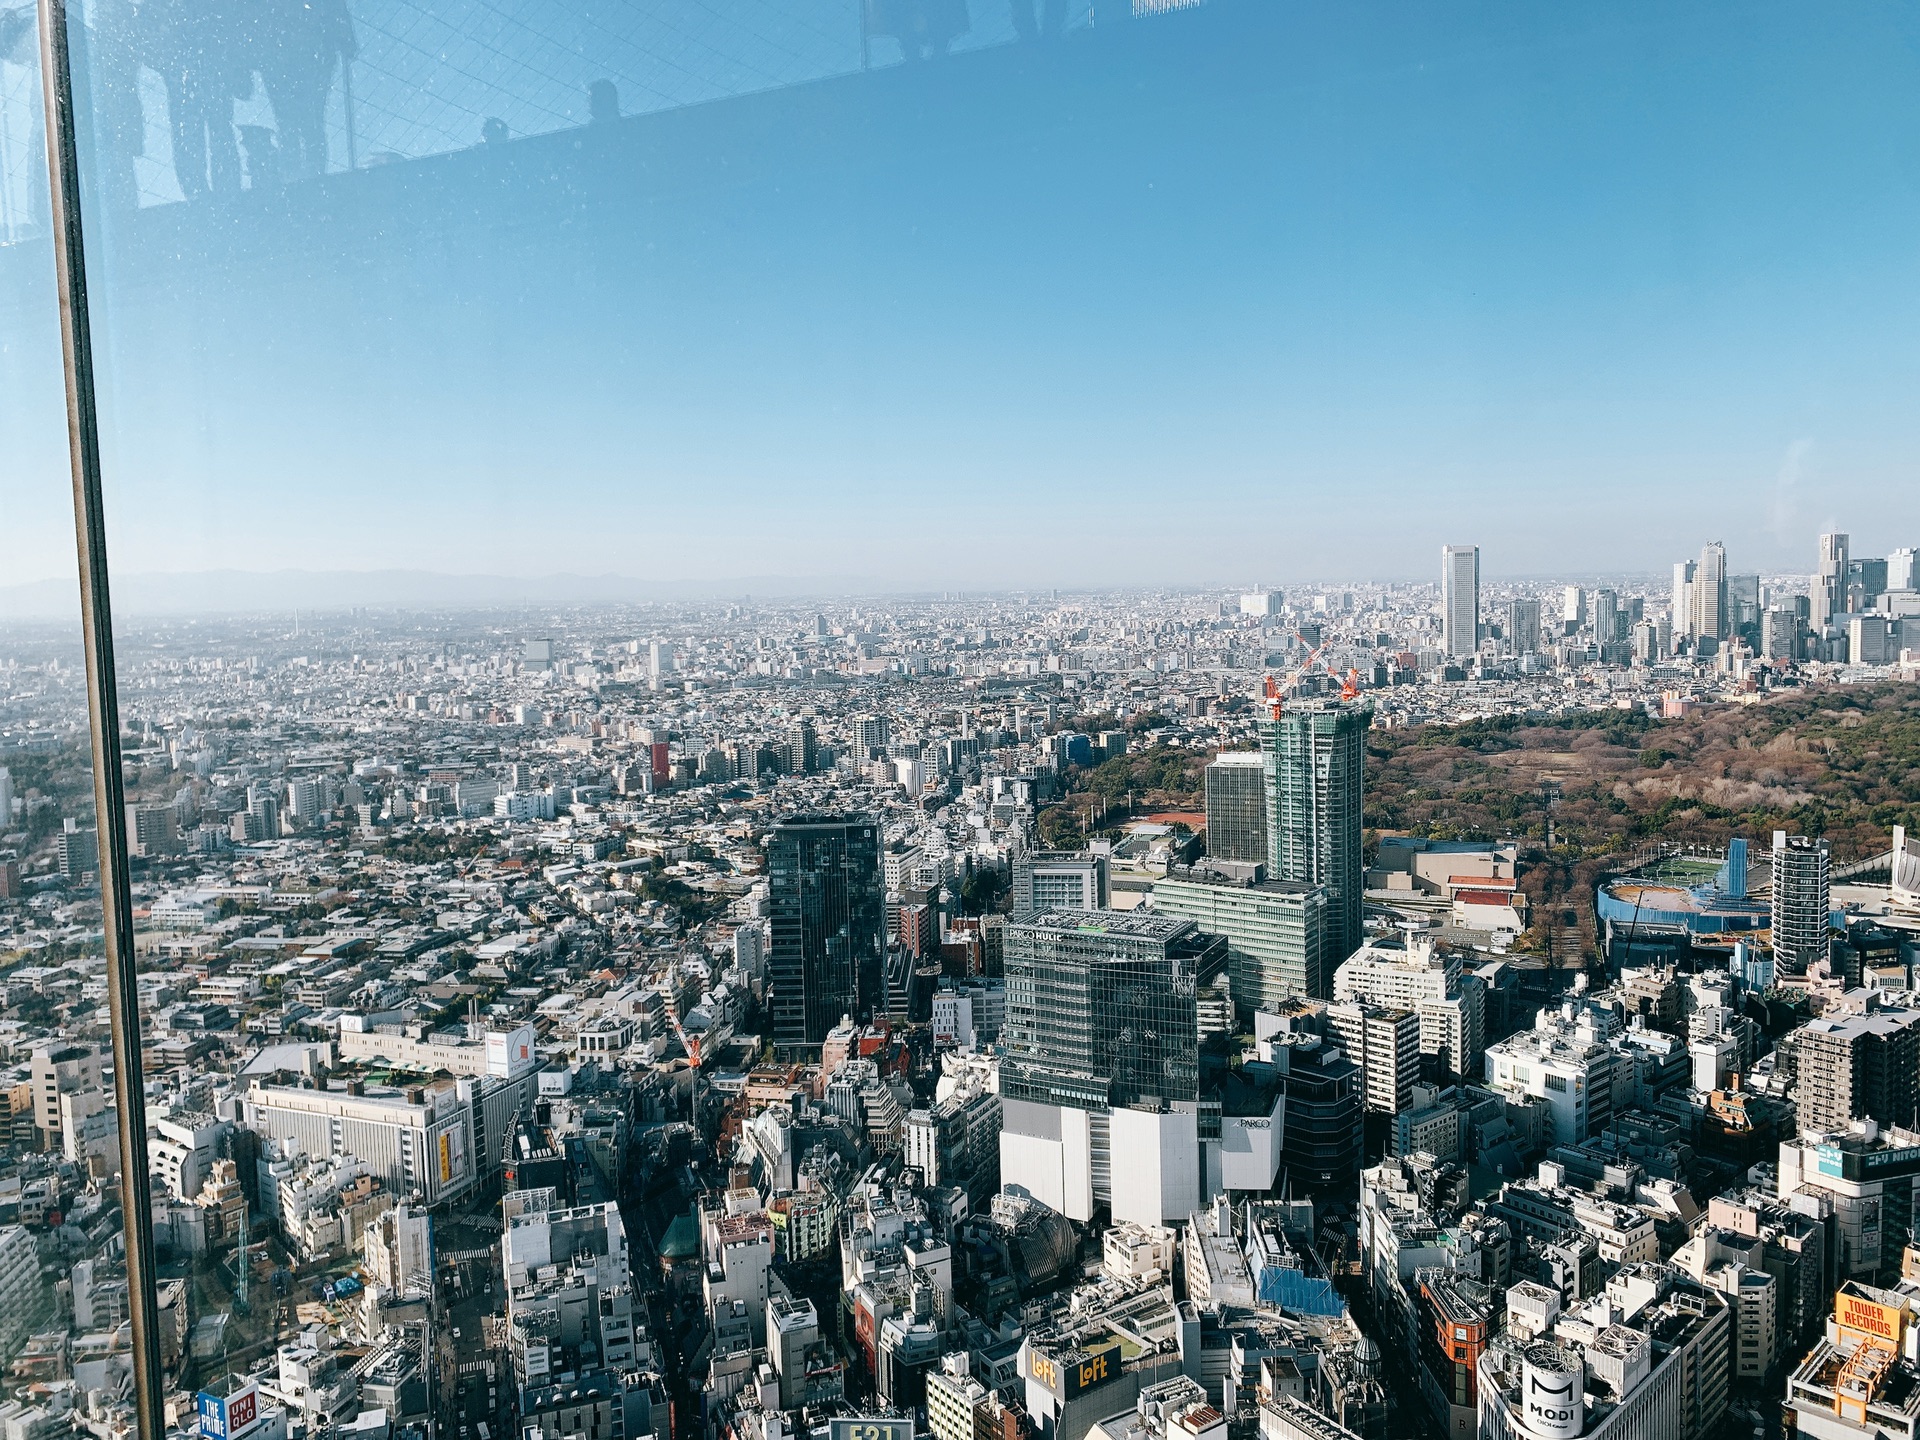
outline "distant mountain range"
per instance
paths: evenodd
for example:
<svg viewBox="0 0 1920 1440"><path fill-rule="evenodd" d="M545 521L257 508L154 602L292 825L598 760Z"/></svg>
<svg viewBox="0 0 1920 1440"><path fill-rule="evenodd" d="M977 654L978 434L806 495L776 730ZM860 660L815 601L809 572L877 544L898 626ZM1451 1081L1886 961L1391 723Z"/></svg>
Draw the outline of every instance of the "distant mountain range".
<svg viewBox="0 0 1920 1440"><path fill-rule="evenodd" d="M797 598L901 591L858 578L728 577L705 581L649 581L618 575L507 576L399 570L321 572L297 570L261 572L221 571L134 574L114 578L112 600L116 616L216 614L254 611L335 610L352 607L419 609L611 604L743 598ZM55 619L78 614L77 582L45 580L0 587L0 619Z"/></svg>

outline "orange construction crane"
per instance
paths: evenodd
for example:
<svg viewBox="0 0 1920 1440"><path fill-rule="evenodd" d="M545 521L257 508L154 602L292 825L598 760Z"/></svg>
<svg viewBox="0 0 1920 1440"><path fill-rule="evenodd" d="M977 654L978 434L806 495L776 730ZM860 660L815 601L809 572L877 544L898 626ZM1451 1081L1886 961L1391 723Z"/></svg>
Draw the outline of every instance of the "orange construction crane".
<svg viewBox="0 0 1920 1440"><path fill-rule="evenodd" d="M669 1006L666 1012L673 1029L694 1069L699 1070L702 1065L699 1039L688 1035L675 1011L675 1007Z"/></svg>
<svg viewBox="0 0 1920 1440"><path fill-rule="evenodd" d="M1326 641L1320 645L1313 647L1303 662L1282 681L1277 682L1271 674L1265 677L1264 695L1268 704L1271 718L1277 720L1281 717L1284 694L1309 671L1326 647ZM1295 636L1305 645L1305 638L1296 631Z"/></svg>

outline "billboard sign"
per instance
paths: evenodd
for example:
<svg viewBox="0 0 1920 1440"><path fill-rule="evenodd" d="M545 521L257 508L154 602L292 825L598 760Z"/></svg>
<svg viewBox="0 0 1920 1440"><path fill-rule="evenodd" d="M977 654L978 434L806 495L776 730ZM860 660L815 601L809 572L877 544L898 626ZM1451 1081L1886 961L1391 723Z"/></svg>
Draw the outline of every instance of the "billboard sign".
<svg viewBox="0 0 1920 1440"><path fill-rule="evenodd" d="M1544 1440L1573 1440L1581 1434L1584 1426L1584 1378L1577 1359L1566 1364L1547 1347L1539 1345L1524 1355L1522 1380L1525 1429Z"/></svg>
<svg viewBox="0 0 1920 1440"><path fill-rule="evenodd" d="M1119 1377L1121 1357L1118 1343L1114 1342L1087 1353L1077 1361L1062 1367L1064 1398L1069 1398L1082 1392L1093 1389Z"/></svg>
<svg viewBox="0 0 1920 1440"><path fill-rule="evenodd" d="M516 1078L534 1068L539 1063L535 1047L536 1034L534 1025L526 1023L509 1032L488 1031L485 1042L487 1074L501 1078Z"/></svg>
<svg viewBox="0 0 1920 1440"><path fill-rule="evenodd" d="M196 1406L199 1434L207 1440L236 1440L252 1428L258 1416L258 1387L256 1382L249 1382L225 1398L204 1390L198 1393Z"/></svg>
<svg viewBox="0 0 1920 1440"><path fill-rule="evenodd" d="M1898 1349L1902 1344L1905 1310L1875 1301L1867 1297L1842 1290L1835 1296L1835 1321L1840 1328L1853 1331L1869 1340L1883 1342L1887 1348Z"/></svg>
<svg viewBox="0 0 1920 1440"><path fill-rule="evenodd" d="M830 1420L830 1440L914 1440L914 1423L911 1419L895 1417L841 1417Z"/></svg>
<svg viewBox="0 0 1920 1440"><path fill-rule="evenodd" d="M1061 1358L1048 1355L1029 1345L1029 1374L1034 1381L1048 1389L1059 1400L1064 1401L1118 1378L1121 1372L1121 1356L1119 1343L1115 1341L1083 1353L1073 1353Z"/></svg>

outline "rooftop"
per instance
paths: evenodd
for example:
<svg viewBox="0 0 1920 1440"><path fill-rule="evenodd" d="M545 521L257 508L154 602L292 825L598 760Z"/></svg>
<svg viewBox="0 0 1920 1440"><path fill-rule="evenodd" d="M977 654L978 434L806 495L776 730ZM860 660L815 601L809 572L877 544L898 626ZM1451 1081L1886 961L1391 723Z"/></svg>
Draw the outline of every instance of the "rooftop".
<svg viewBox="0 0 1920 1440"><path fill-rule="evenodd" d="M1119 911L1069 909L1052 909L1011 924L1009 930L1027 929L1080 934L1109 935L1168 943L1180 937L1193 927L1191 921L1176 919L1145 910Z"/></svg>

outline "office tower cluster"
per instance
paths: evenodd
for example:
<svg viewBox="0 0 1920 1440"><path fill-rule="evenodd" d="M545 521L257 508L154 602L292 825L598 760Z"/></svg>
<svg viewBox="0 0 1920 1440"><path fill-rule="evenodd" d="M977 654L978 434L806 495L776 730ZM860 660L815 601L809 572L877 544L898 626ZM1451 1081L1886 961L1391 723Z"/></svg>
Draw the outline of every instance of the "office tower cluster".
<svg viewBox="0 0 1920 1440"><path fill-rule="evenodd" d="M1883 665L1897 660L1903 651L1920 647L1920 577L1916 576L1914 547L1897 548L1884 558L1854 556L1849 534L1831 533L1820 536L1816 572L1810 585L1809 628L1805 641L1807 658L1860 665Z"/></svg>
<svg viewBox="0 0 1920 1440"><path fill-rule="evenodd" d="M1894 663L1920 639L1920 590L1916 584L1913 546L1893 550L1886 558L1855 557L1850 535L1836 532L1819 536L1814 569L1803 590L1795 581L1771 583L1754 574L1729 574L1725 547L1716 541L1705 546L1699 558L1675 563L1670 609L1673 652L1712 662L1720 669L1738 672L1750 665L1807 662L1880 666Z"/></svg>
<svg viewBox="0 0 1920 1440"><path fill-rule="evenodd" d="M1324 1188L1353 1173L1367 1070L1341 1048L1342 1033L1327 1012L1333 969L1362 942L1362 796L1368 711L1346 700L1279 698L1257 728L1258 750L1219 752L1204 772L1208 851L1204 858L1170 857L1144 908L1112 910L1107 854L1016 849L1004 955L1006 1005L999 1073L1002 1179L1075 1220L1105 1207L1118 1219L1157 1226L1225 1191L1266 1190L1285 1172L1303 1187ZM1274 1024L1260 1058L1225 1092L1203 1076L1202 1041L1209 1029L1232 1024L1236 1013ZM1403 1068L1409 1084L1420 1064L1418 1021L1409 1020Z"/></svg>

